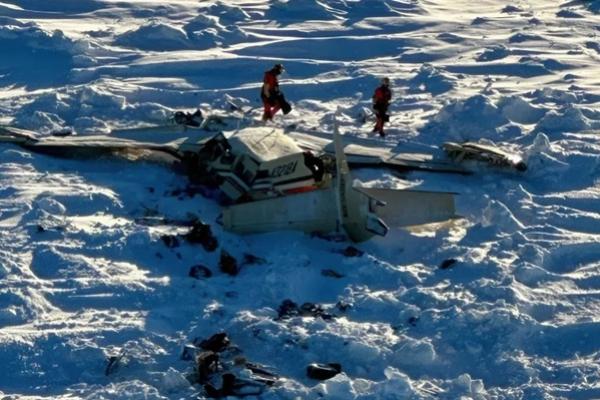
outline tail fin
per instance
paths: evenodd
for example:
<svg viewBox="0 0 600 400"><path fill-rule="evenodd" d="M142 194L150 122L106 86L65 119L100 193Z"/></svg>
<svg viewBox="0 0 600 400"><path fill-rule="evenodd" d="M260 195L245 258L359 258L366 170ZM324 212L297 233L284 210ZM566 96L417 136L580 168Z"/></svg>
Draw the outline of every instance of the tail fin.
<svg viewBox="0 0 600 400"><path fill-rule="evenodd" d="M372 202L376 201L366 194L352 187L352 178L345 153L344 152L342 140L336 118L334 118L334 126L333 139L336 159L337 181L336 196L338 216L338 230L344 230L348 237L354 241L359 242L367 240L375 235L385 236L388 231L388 227L377 215L372 212L373 207Z"/></svg>

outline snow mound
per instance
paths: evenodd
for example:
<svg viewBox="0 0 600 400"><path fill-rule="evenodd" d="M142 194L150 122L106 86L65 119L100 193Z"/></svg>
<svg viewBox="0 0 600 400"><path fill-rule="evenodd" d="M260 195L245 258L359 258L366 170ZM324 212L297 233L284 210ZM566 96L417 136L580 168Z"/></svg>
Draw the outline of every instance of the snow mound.
<svg viewBox="0 0 600 400"><path fill-rule="evenodd" d="M419 2L407 0L347 0L335 2L337 8L347 13L345 16L352 21L360 20L365 18L386 16L391 17L406 14L419 14L423 12L422 8L419 4Z"/></svg>
<svg viewBox="0 0 600 400"><path fill-rule="evenodd" d="M100 108L110 108L118 110L124 109L126 105L126 100L124 96L115 95L107 92L93 85L87 85L79 92L79 102L94 110Z"/></svg>
<svg viewBox="0 0 600 400"><path fill-rule="evenodd" d="M27 23L22 23L11 18L3 17L0 21L0 41L7 41L13 40L21 42L18 44L37 49L45 49L57 51L62 51L70 53L73 52L75 42L65 36L63 32L59 30L55 30L51 32L44 30L35 23L31 22Z"/></svg>
<svg viewBox="0 0 600 400"><path fill-rule="evenodd" d="M571 9L564 9L556 13L557 18L558 17L565 18L583 18L585 17L581 14Z"/></svg>
<svg viewBox="0 0 600 400"><path fill-rule="evenodd" d="M518 96L512 96L510 97L503 97L498 102L498 106L505 117L514 122L522 124L533 124L538 122L545 115L548 110L544 108L534 106L522 97Z"/></svg>
<svg viewBox="0 0 600 400"><path fill-rule="evenodd" d="M559 71L571 68L571 66L567 64L561 62L553 58L544 58L536 56L524 56L519 59L519 64L525 66L531 70L531 73L540 73L547 74L551 73L555 71ZM539 72L534 72L536 70Z"/></svg>
<svg viewBox="0 0 600 400"><path fill-rule="evenodd" d="M479 139L483 138L496 139L500 136L501 130L499 129L510 122L502 113L502 110L497 107L489 98L483 95L476 95L464 100L454 101L445 106L423 127L422 132L429 133L441 138L450 138L454 140L466 141L475 138Z"/></svg>
<svg viewBox="0 0 600 400"><path fill-rule="evenodd" d="M564 105L578 102L581 100L579 95L575 92L556 89L546 87L542 89L537 89L532 92L527 94L527 98L528 97L532 98L532 102L537 103L552 103L558 105Z"/></svg>
<svg viewBox="0 0 600 400"><path fill-rule="evenodd" d="M549 153L552 149L552 145L550 144L550 140L547 135L542 133L538 133L533 141L533 142L529 148L528 154Z"/></svg>
<svg viewBox="0 0 600 400"><path fill-rule="evenodd" d="M0 21L0 46L3 54L10 54L10 58L5 56L0 57L0 85L6 82L16 83L27 87L38 88L56 84L66 82L70 71L74 65L73 57L86 50L87 44L83 41L75 41L69 38L60 30L48 31L43 29L34 23L22 23L13 19L4 17ZM23 68L29 65L43 65L45 68Z"/></svg>
<svg viewBox="0 0 600 400"><path fill-rule="evenodd" d="M490 22L491 21L489 18L485 17L476 17L471 21L471 25L475 26L485 24Z"/></svg>
<svg viewBox="0 0 600 400"><path fill-rule="evenodd" d="M163 373L159 373L160 384L158 385L162 392L171 393L176 393L182 390L186 389L190 387L190 383L183 374L172 367L170 367L167 371Z"/></svg>
<svg viewBox="0 0 600 400"><path fill-rule="evenodd" d="M515 268L515 279L524 284L534 287L545 281L552 280L552 276L549 272L542 268L536 265L525 263L520 265Z"/></svg>
<svg viewBox="0 0 600 400"><path fill-rule="evenodd" d="M499 201L495 200L491 200L483 212L482 226L487 227L492 227L500 232L511 233L517 232L524 228L524 225L517 219L506 205Z"/></svg>
<svg viewBox="0 0 600 400"><path fill-rule="evenodd" d="M118 400L126 398L133 400L166 400L165 396L161 395L158 389L152 385L138 380L128 380L130 381L110 383L105 386L88 386L84 385L73 389L73 393L81 398L91 399Z"/></svg>
<svg viewBox="0 0 600 400"><path fill-rule="evenodd" d="M394 349L394 356L393 354L394 363L399 366L416 365L421 365L425 366L430 365L435 362L437 357L435 349L431 342L424 340L416 340L405 336L396 346Z"/></svg>
<svg viewBox="0 0 600 400"><path fill-rule="evenodd" d="M70 112L71 106L69 103L69 96L59 92L51 92L40 95L31 102L21 108L21 113L25 114L39 110L56 114L64 114Z"/></svg>
<svg viewBox="0 0 600 400"><path fill-rule="evenodd" d="M572 105L568 105L558 110L550 110L539 122L535 128L536 132L558 133L571 132L580 132L600 128L600 119L594 119L595 114L592 110L588 110L587 115L584 108L582 108Z"/></svg>
<svg viewBox="0 0 600 400"><path fill-rule="evenodd" d="M375 385L375 393L379 395L382 398L392 398L396 397L403 398L410 398L417 394L413 386L410 378L405 374L393 367L388 367L384 370L385 380Z"/></svg>
<svg viewBox="0 0 600 400"><path fill-rule="evenodd" d="M524 11L521 7L508 4L510 5L505 6L501 11L503 13L519 13Z"/></svg>
<svg viewBox="0 0 600 400"><path fill-rule="evenodd" d="M275 0L270 5L265 14L266 19L280 21L290 23L298 21L317 20L330 20L336 18L333 10L317 0Z"/></svg>
<svg viewBox="0 0 600 400"><path fill-rule="evenodd" d="M224 94L224 95L214 100L211 105L212 109L222 109L230 112L241 111L245 108L251 107L251 103L248 99L241 97L234 97L228 94Z"/></svg>
<svg viewBox="0 0 600 400"><path fill-rule="evenodd" d="M494 45L484 50L476 59L477 61L481 62L492 61L502 59L510 55L511 51L507 47L503 45Z"/></svg>
<svg viewBox="0 0 600 400"><path fill-rule="evenodd" d="M451 393L457 396L456 398L460 398L461 399L466 398L474 400L485 400L489 398L489 396L486 392L484 386L483 381L479 379L472 379L469 374L463 374L458 377L452 382L452 386Z"/></svg>
<svg viewBox="0 0 600 400"><path fill-rule="evenodd" d="M210 15L204 14L200 14L195 17L184 25L183 30L190 35L196 31L200 31L211 28L220 29L225 29L219 22L218 17Z"/></svg>
<svg viewBox="0 0 600 400"><path fill-rule="evenodd" d="M465 41L465 38L459 35L448 32L444 32L436 36L437 39L445 42L453 44L460 43Z"/></svg>
<svg viewBox="0 0 600 400"><path fill-rule="evenodd" d="M64 205L58 201L52 198L46 197L36 200L36 207L40 210L50 214L57 215L63 215L66 213L66 209Z"/></svg>
<svg viewBox="0 0 600 400"><path fill-rule="evenodd" d="M30 112L19 112L13 121L18 126L25 129L32 130L45 134L61 131L66 125L65 121L56 114L42 111L36 111L38 110Z"/></svg>
<svg viewBox="0 0 600 400"><path fill-rule="evenodd" d="M555 182L560 180L562 173L569 170L570 167L568 163L560 160L553 156L554 151L551 143L547 135L543 133L538 133L535 138L532 144L526 149L525 156L528 166L528 170L532 171L532 174L537 177L549 182Z"/></svg>
<svg viewBox="0 0 600 400"><path fill-rule="evenodd" d="M600 54L600 43L593 41L588 41L584 44L586 48L594 50L595 52Z"/></svg>
<svg viewBox="0 0 600 400"><path fill-rule="evenodd" d="M74 120L72 126L75 132L82 134L106 134L110 133L111 129L109 125L104 121L94 117L89 117L85 116L83 117L79 117Z"/></svg>
<svg viewBox="0 0 600 400"><path fill-rule="evenodd" d="M341 373L323 383L319 384L314 390L316 392L317 396L334 400L338 400L355 399L357 396L357 392L353 386L352 379L351 381L345 373Z"/></svg>
<svg viewBox="0 0 600 400"><path fill-rule="evenodd" d="M19 325L28 323L32 321L41 314L50 312L55 309L45 298L35 291L25 288L16 290L0 289L0 328L8 326Z"/></svg>
<svg viewBox="0 0 600 400"><path fill-rule="evenodd" d="M207 12L211 15L217 16L220 22L228 25L243 21L246 21L251 19L250 15L240 7L230 5L222 1L217 1L216 3L207 8Z"/></svg>
<svg viewBox="0 0 600 400"><path fill-rule="evenodd" d="M4 16L0 16L0 27L22 27L20 28L27 27L33 27L37 26L37 24L33 22L22 22L16 19L9 17Z"/></svg>
<svg viewBox="0 0 600 400"><path fill-rule="evenodd" d="M171 118L173 114L173 109L172 109L160 104L152 102L144 102L140 103L135 103L127 104L122 115L114 114L114 116L123 118L123 120L128 121L134 120L143 121L159 124L163 124Z"/></svg>
<svg viewBox="0 0 600 400"><path fill-rule="evenodd" d="M104 121L118 119L128 122L134 120L162 124L166 123L172 114L173 110L160 104L151 102L129 103L126 97L110 92L108 87L101 81L91 84L69 88L63 91L43 94L31 102L21 107L13 119L13 123L22 128L36 131L43 134L69 129L81 134L91 134L108 133L111 127Z"/></svg>
<svg viewBox="0 0 600 400"><path fill-rule="evenodd" d="M23 128L37 131L44 134L63 130L67 127L76 123L77 127L85 131L96 131L97 127L106 132L106 124L95 117L106 115L121 115L127 104L125 97L109 93L93 85L86 86L61 92L54 92L41 95L32 102L22 107L17 113L14 119L14 123Z"/></svg>
<svg viewBox="0 0 600 400"><path fill-rule="evenodd" d="M135 29L126 32L120 35L116 36L115 43L117 45L151 51L167 51L189 49L193 47L186 33L183 29L159 20L155 19L144 24Z"/></svg>
<svg viewBox="0 0 600 400"><path fill-rule="evenodd" d="M183 28L192 42L194 47L198 49L206 49L225 44L238 42L247 38L247 34L242 29L235 25L229 25L227 28L220 24L218 18L213 16L201 14L190 21Z"/></svg>
<svg viewBox="0 0 600 400"><path fill-rule="evenodd" d="M539 35L523 33L520 32L513 35L508 39L509 43L520 43L532 41L541 41L546 40L545 38Z"/></svg>
<svg viewBox="0 0 600 400"><path fill-rule="evenodd" d="M433 66L425 63L419 70L415 76L408 81L411 92L428 92L435 96L446 92L453 89L455 86L455 78L441 71Z"/></svg>
<svg viewBox="0 0 600 400"><path fill-rule="evenodd" d="M243 30L236 26L235 26L229 30L224 30L220 31L212 28L200 31L196 31L192 33L191 38L194 44L194 47L200 49L208 49L217 46L224 45L227 43L231 43L243 40L247 38L247 34Z"/></svg>

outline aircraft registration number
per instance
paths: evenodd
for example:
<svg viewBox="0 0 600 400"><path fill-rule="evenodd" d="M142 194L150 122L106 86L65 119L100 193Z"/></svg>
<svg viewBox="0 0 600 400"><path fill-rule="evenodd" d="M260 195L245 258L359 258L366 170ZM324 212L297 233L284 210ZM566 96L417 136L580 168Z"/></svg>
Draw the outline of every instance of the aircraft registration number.
<svg viewBox="0 0 600 400"><path fill-rule="evenodd" d="M281 165L274 168L271 173L271 177L278 177L288 175L293 173L296 169L298 162L299 161L293 161L286 164Z"/></svg>

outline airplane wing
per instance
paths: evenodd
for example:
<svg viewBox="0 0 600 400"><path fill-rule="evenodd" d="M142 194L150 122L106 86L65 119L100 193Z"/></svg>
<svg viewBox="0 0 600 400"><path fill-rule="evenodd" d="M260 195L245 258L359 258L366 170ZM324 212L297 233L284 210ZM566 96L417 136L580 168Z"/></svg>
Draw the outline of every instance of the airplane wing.
<svg viewBox="0 0 600 400"><path fill-rule="evenodd" d="M468 174L468 170L463 167L442 159L437 159L431 154L413 152L409 153L399 152L391 148L383 146L374 140L362 139L344 135L344 146L343 150L346 156L348 164L352 167L384 167L401 171L420 170L434 172ZM326 153L335 156L335 147L331 135L315 132L288 132L287 135L295 140L301 148L319 153Z"/></svg>
<svg viewBox="0 0 600 400"><path fill-rule="evenodd" d="M189 136L174 137L165 133L163 136L164 140L146 140L142 137L136 137L134 129L131 137L115 135L58 136L43 136L34 132L11 127L0 127L0 142L14 143L26 148L43 153L62 156L91 157L122 151L135 151L146 150L165 153L176 158L180 158L181 150L190 147L192 151L202 146L197 142L190 143Z"/></svg>

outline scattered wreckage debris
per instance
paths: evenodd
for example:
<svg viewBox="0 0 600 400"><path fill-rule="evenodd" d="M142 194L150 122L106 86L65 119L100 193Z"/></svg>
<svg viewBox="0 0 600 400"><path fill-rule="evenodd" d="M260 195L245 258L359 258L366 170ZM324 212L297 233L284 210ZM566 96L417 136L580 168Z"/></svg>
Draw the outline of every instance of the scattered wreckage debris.
<svg viewBox="0 0 600 400"><path fill-rule="evenodd" d="M459 260L452 258L447 259L443 260L439 267L441 269L449 269L453 267L458 261Z"/></svg>
<svg viewBox="0 0 600 400"><path fill-rule="evenodd" d="M445 391L445 390L434 384L428 381L423 382L415 383L415 389L427 398L433 397L436 398L443 397L441 396Z"/></svg>
<svg viewBox="0 0 600 400"><path fill-rule="evenodd" d="M195 127L199 127L203 124L204 120L204 116L200 109L198 109L193 113L182 111L176 111L173 115L173 120L176 124L190 126Z"/></svg>
<svg viewBox="0 0 600 400"><path fill-rule="evenodd" d="M238 275L240 268L236 259L225 250L221 250L220 258L219 263L219 269L224 273L229 275L234 276Z"/></svg>
<svg viewBox="0 0 600 400"><path fill-rule="evenodd" d="M259 396L279 382L280 377L268 367L247 360L243 355L241 349L232 344L226 333L220 332L207 339L194 339L193 343L185 346L181 356L181 360L194 361L194 374L188 378L192 384L196 383L202 385L205 396L209 398L224 398L228 396L240 397L253 396ZM306 368L306 373L309 378L322 381L330 379L343 371L340 363L311 363Z"/></svg>
<svg viewBox="0 0 600 400"><path fill-rule="evenodd" d="M122 365L126 359L126 350L122 349L118 354L109 356L107 360L107 365L105 369L105 376L108 376L116 372Z"/></svg>
<svg viewBox="0 0 600 400"><path fill-rule="evenodd" d="M391 326L391 327L395 333L400 334L407 332L408 329L412 328L417 327L418 324L420 320L420 316L411 316L405 320L405 322L394 325Z"/></svg>
<svg viewBox="0 0 600 400"><path fill-rule="evenodd" d="M309 378L317 380L327 380L332 378L342 372L342 368L341 364L337 363L329 363L325 364L313 363L308 365L306 369L307 375Z"/></svg>
<svg viewBox="0 0 600 400"><path fill-rule="evenodd" d="M222 332L213 335L210 338L198 341L199 340L193 340L196 345L204 350L216 352L221 352L230 346L231 342L226 333Z"/></svg>
<svg viewBox="0 0 600 400"><path fill-rule="evenodd" d="M200 221L195 221L193 224L191 230L183 236L188 242L200 244L206 251L210 252L214 251L218 248L219 244L217 239L212 233L211 226Z"/></svg>
<svg viewBox="0 0 600 400"><path fill-rule="evenodd" d="M336 303L335 308L339 310L340 312L344 313L351 309L353 306L353 305L344 301L338 301L338 303Z"/></svg>
<svg viewBox="0 0 600 400"><path fill-rule="evenodd" d="M275 319L276 321L285 320L296 317L307 317L320 318L324 320L332 320L335 316L327 311L320 305L308 302L304 303L300 306L291 300L286 298L277 309L278 316Z"/></svg>
<svg viewBox="0 0 600 400"><path fill-rule="evenodd" d="M267 263L265 259L248 253L244 253L241 264L237 259L224 249L222 248L219 259L219 270L227 275L234 276L238 275L242 268L249 265L263 265ZM197 279L204 279L212 277L213 273L208 267L200 264L191 267L187 276Z"/></svg>
<svg viewBox="0 0 600 400"><path fill-rule="evenodd" d="M241 263L238 263L237 259L230 254L226 251L222 249L219 262L219 269L223 272L229 275L233 276L238 275L242 268L248 265L262 265L266 264L266 260L260 257L247 253L243 253L243 258Z"/></svg>
<svg viewBox="0 0 600 400"><path fill-rule="evenodd" d="M193 343L185 346L181 358L183 360L195 362L194 375L189 379L193 382L202 385L205 395L209 398L224 398L228 396L241 397L261 395L269 387L275 385L279 379L278 375L270 371L269 368L246 360L240 349L232 344L226 333L222 332L214 335L207 339L195 339Z"/></svg>
<svg viewBox="0 0 600 400"><path fill-rule="evenodd" d="M363 251L353 246L347 246L342 252L342 254L346 257L363 257L361 256L365 254Z"/></svg>
<svg viewBox="0 0 600 400"><path fill-rule="evenodd" d="M451 142L445 142L442 147L448 156L456 163L460 163L466 160L473 160L483 162L493 166L511 168L523 173L527 169L527 164L520 155L505 151L494 145L472 142L457 143Z"/></svg>
<svg viewBox="0 0 600 400"><path fill-rule="evenodd" d="M161 235L160 238L165 245L167 247L172 249L180 246L180 238L181 238L192 244L200 244L208 252L213 252L218 248L219 244L217 238L212 233L211 226L200 221L196 220L191 222L191 229L186 233L182 235Z"/></svg>
<svg viewBox="0 0 600 400"><path fill-rule="evenodd" d="M180 243L179 244L179 239L174 235L161 235L160 238L167 248L174 248L179 247Z"/></svg>
<svg viewBox="0 0 600 400"><path fill-rule="evenodd" d="M282 129L263 127L246 127L229 133L222 130L227 124L226 118L217 116L189 116L202 119L198 126L186 122L189 117L180 115L176 125L115 131L109 136L38 137L35 133L8 127L0 129L0 141L15 143L32 150L59 155L83 154L89 156L128 152L155 152L184 165L191 178L196 177L204 184L218 189L223 195L225 204L219 221L226 230L239 234L268 232L283 230L299 230L310 234L327 235L333 233L342 234L354 242L366 241L376 235L385 236L390 227L405 227L440 222L455 218L454 193L450 193L354 187L349 165L458 172L465 172L461 168L432 159L430 155L398 154L386 149L366 146L363 142L344 145L336 123L334 133L327 138L298 133L284 133ZM209 225L200 224L192 228L186 239L200 242L208 252L218 248L218 242L212 236ZM167 246L177 246L178 242L171 238L162 238Z"/></svg>

